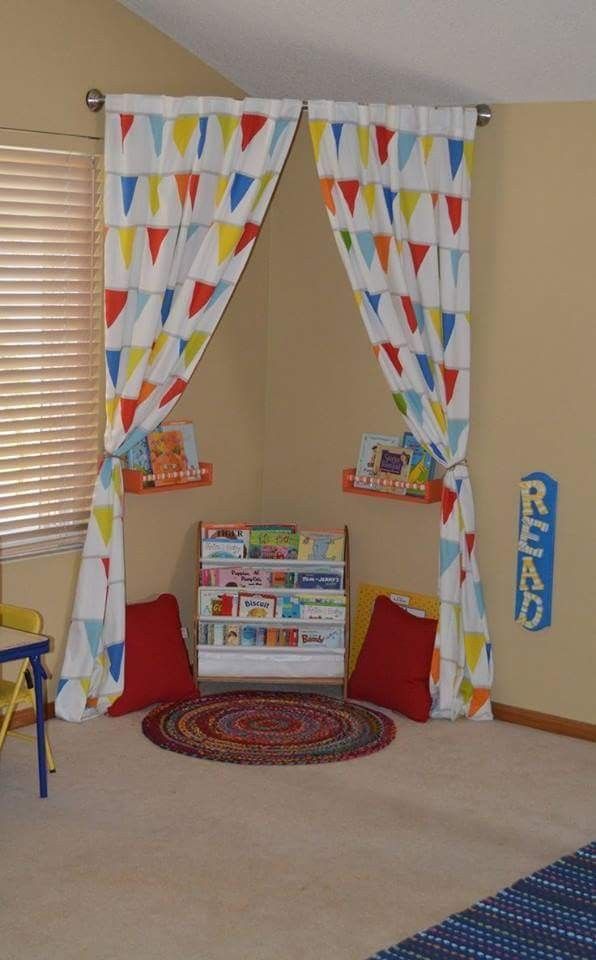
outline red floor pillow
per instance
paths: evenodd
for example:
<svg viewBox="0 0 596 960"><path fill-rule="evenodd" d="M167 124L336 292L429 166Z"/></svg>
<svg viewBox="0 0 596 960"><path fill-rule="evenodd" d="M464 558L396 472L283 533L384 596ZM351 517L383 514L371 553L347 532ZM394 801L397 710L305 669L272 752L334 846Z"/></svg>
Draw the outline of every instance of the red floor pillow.
<svg viewBox="0 0 596 960"><path fill-rule="evenodd" d="M122 694L107 711L112 716L120 716L160 702L170 702L189 696L196 695L197 691L191 672L187 653L183 638L177 600L172 594L162 594L156 600L126 605L126 626L124 660L124 689Z"/></svg>
<svg viewBox="0 0 596 960"><path fill-rule="evenodd" d="M367 633L355 667L348 684L348 696L394 710L416 721L423 722L429 718L431 703L429 679L437 623L436 619L416 617L386 596L381 595L376 599Z"/></svg>

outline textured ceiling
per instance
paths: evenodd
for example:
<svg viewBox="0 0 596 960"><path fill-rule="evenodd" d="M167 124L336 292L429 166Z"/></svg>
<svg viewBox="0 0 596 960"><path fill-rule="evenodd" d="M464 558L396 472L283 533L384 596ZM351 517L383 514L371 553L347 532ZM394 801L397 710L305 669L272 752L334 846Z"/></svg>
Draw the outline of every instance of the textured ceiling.
<svg viewBox="0 0 596 960"><path fill-rule="evenodd" d="M596 0L402 0L121 0L123 4L170 36L251 95L435 104L596 99Z"/></svg>

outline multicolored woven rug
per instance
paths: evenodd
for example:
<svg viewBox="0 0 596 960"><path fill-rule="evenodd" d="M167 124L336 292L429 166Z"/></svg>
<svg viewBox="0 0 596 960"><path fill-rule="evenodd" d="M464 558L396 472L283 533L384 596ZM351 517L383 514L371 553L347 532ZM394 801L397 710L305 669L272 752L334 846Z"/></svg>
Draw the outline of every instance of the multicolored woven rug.
<svg viewBox="0 0 596 960"><path fill-rule="evenodd" d="M145 735L162 748L194 757L243 764L314 764L351 759L375 752L388 745L395 736L395 724L389 717L358 705L316 694L244 691L188 699L156 707L144 718L142 726Z"/></svg>
<svg viewBox="0 0 596 960"><path fill-rule="evenodd" d="M596 956L596 846L595 842L502 890L494 897L480 901L464 912L450 916L444 922L394 946L379 952L371 960L593 960Z"/></svg>

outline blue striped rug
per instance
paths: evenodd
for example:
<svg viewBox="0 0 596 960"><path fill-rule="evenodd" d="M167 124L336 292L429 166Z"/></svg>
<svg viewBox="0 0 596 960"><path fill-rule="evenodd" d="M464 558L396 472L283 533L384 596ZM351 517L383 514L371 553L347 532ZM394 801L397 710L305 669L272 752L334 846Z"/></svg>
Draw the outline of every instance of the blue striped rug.
<svg viewBox="0 0 596 960"><path fill-rule="evenodd" d="M458 914L454 914L438 925L377 953L369 960L591 960L596 957L596 841L567 856Z"/></svg>

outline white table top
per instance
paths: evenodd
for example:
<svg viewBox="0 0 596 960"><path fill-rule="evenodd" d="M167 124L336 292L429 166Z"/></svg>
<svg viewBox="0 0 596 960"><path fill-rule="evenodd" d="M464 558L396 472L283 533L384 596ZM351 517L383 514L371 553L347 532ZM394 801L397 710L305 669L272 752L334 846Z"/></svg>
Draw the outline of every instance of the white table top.
<svg viewBox="0 0 596 960"><path fill-rule="evenodd" d="M48 639L45 635L34 634L0 625L0 651L10 650L12 648L23 646L32 646Z"/></svg>

